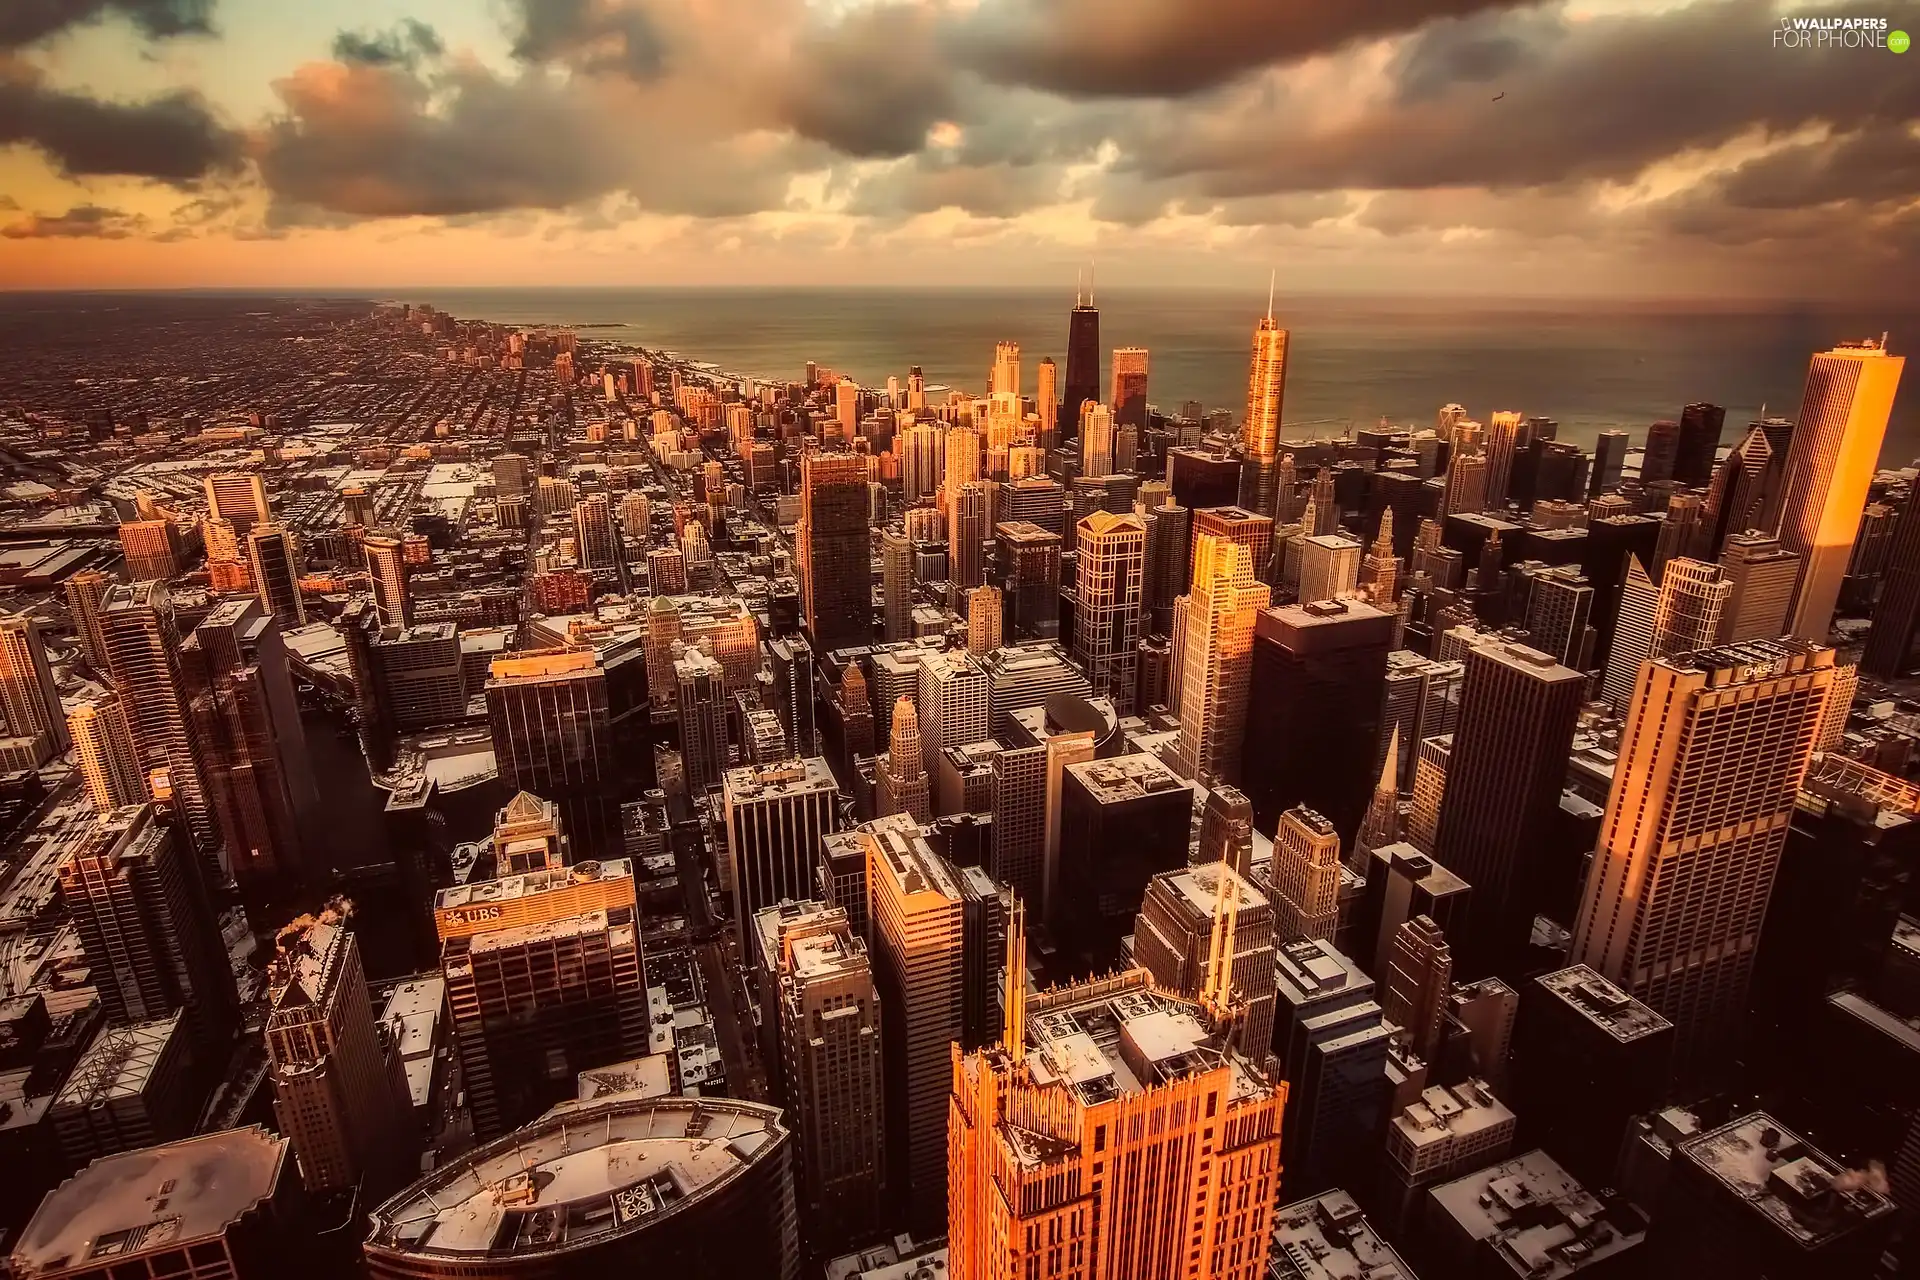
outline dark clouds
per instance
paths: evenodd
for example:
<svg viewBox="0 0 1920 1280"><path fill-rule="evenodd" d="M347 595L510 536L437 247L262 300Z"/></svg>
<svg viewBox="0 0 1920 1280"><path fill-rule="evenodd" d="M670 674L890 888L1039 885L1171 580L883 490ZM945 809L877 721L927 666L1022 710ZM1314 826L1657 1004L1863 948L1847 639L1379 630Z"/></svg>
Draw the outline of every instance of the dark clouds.
<svg viewBox="0 0 1920 1280"><path fill-rule="evenodd" d="M120 210L93 205L74 206L60 215L34 215L0 227L0 237L13 240L94 238L99 239L122 239L131 237L144 225L143 220Z"/></svg>
<svg viewBox="0 0 1920 1280"><path fill-rule="evenodd" d="M101 20L110 15L119 15L131 21L137 29L152 38L211 34L213 0L3 0L0 4L0 48L19 48L71 27Z"/></svg>
<svg viewBox="0 0 1920 1280"><path fill-rule="evenodd" d="M135 102L108 101L54 89L30 72L0 66L0 145L23 143L37 148L63 173L77 177L126 174L186 186L213 173L236 170L242 159L242 138L221 124L198 93L182 90Z"/></svg>
<svg viewBox="0 0 1920 1280"><path fill-rule="evenodd" d="M952 78L935 54L935 18L928 10L906 5L887 5L855 12L837 25L811 25L795 49L779 104L784 116L795 132L854 157L897 157L920 151L930 126L955 114L956 94Z"/></svg>
<svg viewBox="0 0 1920 1280"><path fill-rule="evenodd" d="M424 60L440 57L445 51L444 43L432 26L412 19L407 19L389 30L370 32L338 32L333 42L333 55L338 61L373 66L414 66Z"/></svg>
<svg viewBox="0 0 1920 1280"><path fill-rule="evenodd" d="M667 47L659 25L650 10L631 0L509 0L515 14L513 55L535 65L562 61L593 74L619 73L646 80L659 76L665 67Z"/></svg>

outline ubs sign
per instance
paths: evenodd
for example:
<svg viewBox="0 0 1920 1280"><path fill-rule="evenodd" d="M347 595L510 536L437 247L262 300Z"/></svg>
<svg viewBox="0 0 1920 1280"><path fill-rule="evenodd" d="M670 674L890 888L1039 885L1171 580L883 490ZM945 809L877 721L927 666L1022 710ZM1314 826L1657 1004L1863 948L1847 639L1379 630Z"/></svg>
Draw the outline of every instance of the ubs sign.
<svg viewBox="0 0 1920 1280"><path fill-rule="evenodd" d="M495 905L448 909L442 913L443 922L449 926L455 926L482 923L500 919L502 915L502 908Z"/></svg>

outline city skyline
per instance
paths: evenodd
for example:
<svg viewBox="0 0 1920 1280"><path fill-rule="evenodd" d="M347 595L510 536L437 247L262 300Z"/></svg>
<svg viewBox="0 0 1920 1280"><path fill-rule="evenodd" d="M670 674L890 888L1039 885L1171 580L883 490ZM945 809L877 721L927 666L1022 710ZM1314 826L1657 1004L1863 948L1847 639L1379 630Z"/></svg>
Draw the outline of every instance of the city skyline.
<svg viewBox="0 0 1920 1280"><path fill-rule="evenodd" d="M692 9L628 0L581 3L351 0L313 12L257 0L115 2L31 10L0 29L6 99L0 280L35 287L472 283L478 261L492 283L804 282L827 260L841 281L894 281L904 263L929 282L1055 280L1092 258L1110 285L1244 281L1283 263L1284 288L1510 293L1610 296L1893 299L1909 290L1914 229L1908 168L1884 165L1915 119L1903 61L1886 49L1778 49L1772 8L1751 2L1452 5L1350 14L1143 2L1096 14L1085 4L819 6L799 0L733 0ZM1643 103L1711 82L1739 90L1654 114Z"/></svg>

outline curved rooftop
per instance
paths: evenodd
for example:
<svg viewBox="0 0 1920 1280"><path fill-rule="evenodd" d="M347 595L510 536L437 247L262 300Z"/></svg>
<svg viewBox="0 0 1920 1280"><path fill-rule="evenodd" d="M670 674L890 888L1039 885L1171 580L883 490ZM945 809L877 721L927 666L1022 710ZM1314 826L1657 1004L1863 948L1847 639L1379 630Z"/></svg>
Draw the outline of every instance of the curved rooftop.
<svg viewBox="0 0 1920 1280"><path fill-rule="evenodd" d="M779 1108L731 1099L614 1095L593 1102L563 1103L532 1123L434 1171L376 1209L366 1249L456 1260L549 1255L596 1247L636 1234L717 1196L756 1165L774 1157L787 1137Z"/></svg>

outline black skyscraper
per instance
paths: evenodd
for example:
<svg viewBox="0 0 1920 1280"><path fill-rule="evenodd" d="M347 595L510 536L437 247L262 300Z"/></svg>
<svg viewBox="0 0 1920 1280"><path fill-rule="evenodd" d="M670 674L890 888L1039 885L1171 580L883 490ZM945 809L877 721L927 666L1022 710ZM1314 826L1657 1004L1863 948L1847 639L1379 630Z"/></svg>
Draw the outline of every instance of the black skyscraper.
<svg viewBox="0 0 1920 1280"><path fill-rule="evenodd" d="M1712 480L1716 455L1725 419L1725 407L1698 401L1687 405L1683 409L1679 424L1679 436L1673 472L1673 479L1691 487L1705 488Z"/></svg>
<svg viewBox="0 0 1920 1280"><path fill-rule="evenodd" d="M1099 311L1093 306L1090 294L1083 300L1077 295L1075 308L1070 312L1070 318L1063 401L1059 415L1060 436L1064 440L1078 439L1080 405L1086 400L1101 401Z"/></svg>
<svg viewBox="0 0 1920 1280"><path fill-rule="evenodd" d="M1916 631L1920 631L1920 495L1910 496L1901 509L1894 525L1880 599L1873 613L1872 625L1860 664L1865 672L1886 679L1897 679L1909 665Z"/></svg>

